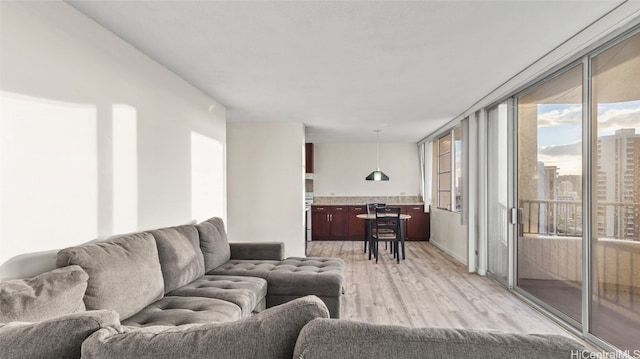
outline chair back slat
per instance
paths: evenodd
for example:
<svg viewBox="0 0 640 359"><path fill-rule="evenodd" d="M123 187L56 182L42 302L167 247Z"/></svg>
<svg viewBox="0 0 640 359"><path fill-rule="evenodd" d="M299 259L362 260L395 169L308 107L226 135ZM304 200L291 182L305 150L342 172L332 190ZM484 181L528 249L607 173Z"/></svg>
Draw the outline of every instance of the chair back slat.
<svg viewBox="0 0 640 359"><path fill-rule="evenodd" d="M367 203L366 206L367 210L367 214L370 215L375 213L377 208L385 208L387 204L383 203Z"/></svg>
<svg viewBox="0 0 640 359"><path fill-rule="evenodd" d="M395 234L399 233L400 219L400 208L390 207L376 207L376 226L377 230L387 229L388 230L392 230Z"/></svg>

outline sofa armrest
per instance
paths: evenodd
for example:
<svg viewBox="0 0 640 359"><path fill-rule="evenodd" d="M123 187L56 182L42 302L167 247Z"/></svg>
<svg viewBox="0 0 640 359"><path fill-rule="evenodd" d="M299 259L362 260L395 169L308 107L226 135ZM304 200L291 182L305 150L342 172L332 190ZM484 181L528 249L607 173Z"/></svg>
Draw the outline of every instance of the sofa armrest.
<svg viewBox="0 0 640 359"><path fill-rule="evenodd" d="M97 310L71 314L50 319L40 322L33 323L29 322L12 322L0 324L0 357L5 359L32 358L81 358L81 347L84 340L99 329L120 324L116 311L106 310Z"/></svg>
<svg viewBox="0 0 640 359"><path fill-rule="evenodd" d="M263 311L253 316L232 322L195 324L175 326L152 326L140 328L134 328L123 326L101 329L82 343L82 358L99 358L103 359L130 358L144 359L167 358L189 358L198 359L210 358L225 359L248 358L291 358L299 332L308 322L316 318L328 318L329 314L323 302L315 296L307 296Z"/></svg>
<svg viewBox="0 0 640 359"><path fill-rule="evenodd" d="M284 242L236 242L234 243L230 243L231 253L231 260L284 260Z"/></svg>

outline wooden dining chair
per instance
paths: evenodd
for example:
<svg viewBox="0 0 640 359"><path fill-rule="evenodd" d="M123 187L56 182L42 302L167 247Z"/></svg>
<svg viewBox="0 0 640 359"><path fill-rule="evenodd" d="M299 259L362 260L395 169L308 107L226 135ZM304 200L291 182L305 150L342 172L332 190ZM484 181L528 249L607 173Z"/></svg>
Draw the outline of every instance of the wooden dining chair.
<svg viewBox="0 0 640 359"><path fill-rule="evenodd" d="M385 208L387 204L383 203L368 203L367 205L366 203L367 213L367 214L371 215L376 213L376 208Z"/></svg>
<svg viewBox="0 0 640 359"><path fill-rule="evenodd" d="M364 242L364 253L367 253L367 243L371 240L371 236L375 228L375 222L371 220L367 220L365 224L367 226L366 228ZM371 215L376 213L376 208L385 208L387 204L383 203L367 203L366 205L367 215ZM371 259L371 252L368 258Z"/></svg>
<svg viewBox="0 0 640 359"><path fill-rule="evenodd" d="M401 235L400 226L400 208L386 207L376 208L375 229L372 238L373 240L370 246L370 252L373 252L377 263L378 262L379 246L380 241L384 241L386 243L390 243L391 251L399 264L400 260L399 243Z"/></svg>

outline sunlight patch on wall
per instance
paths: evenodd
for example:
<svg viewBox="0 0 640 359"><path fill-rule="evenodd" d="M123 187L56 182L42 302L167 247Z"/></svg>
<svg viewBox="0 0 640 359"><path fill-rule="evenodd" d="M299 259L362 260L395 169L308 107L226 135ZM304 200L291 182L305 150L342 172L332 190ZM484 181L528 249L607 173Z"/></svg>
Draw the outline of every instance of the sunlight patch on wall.
<svg viewBox="0 0 640 359"><path fill-rule="evenodd" d="M0 172L2 207L0 219L1 226L0 263L20 254L49 250L92 240L97 237L97 148L96 133L97 111L95 105L71 103L33 97L2 91L0 95L1 149Z"/></svg>
<svg viewBox="0 0 640 359"><path fill-rule="evenodd" d="M200 221L216 216L224 218L224 156L222 143L212 138L195 132L191 132L191 166L192 216L195 220Z"/></svg>
<svg viewBox="0 0 640 359"><path fill-rule="evenodd" d="M138 228L138 167L137 160L138 156L137 149L137 109L131 106L122 104L112 105L112 156L113 170L112 174L113 192L113 205L112 209L113 221L113 233L126 233L135 232Z"/></svg>

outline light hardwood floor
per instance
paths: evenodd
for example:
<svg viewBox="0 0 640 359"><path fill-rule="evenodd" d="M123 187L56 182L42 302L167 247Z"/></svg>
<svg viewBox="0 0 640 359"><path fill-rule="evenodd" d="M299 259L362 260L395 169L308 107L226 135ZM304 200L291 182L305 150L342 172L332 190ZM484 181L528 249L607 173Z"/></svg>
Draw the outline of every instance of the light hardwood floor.
<svg viewBox="0 0 640 359"><path fill-rule="evenodd" d="M378 265L364 253L362 242L345 241L308 242L308 255L338 257L345 259L345 293L342 300L341 318L383 324L393 324L414 327L440 327L496 330L517 333L539 333L558 334L578 339L552 321L543 316L491 279L467 271L463 265L428 242L407 242L407 259L398 264L389 253L382 253Z"/></svg>

